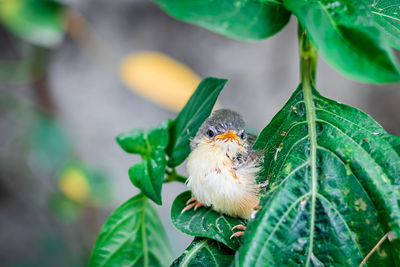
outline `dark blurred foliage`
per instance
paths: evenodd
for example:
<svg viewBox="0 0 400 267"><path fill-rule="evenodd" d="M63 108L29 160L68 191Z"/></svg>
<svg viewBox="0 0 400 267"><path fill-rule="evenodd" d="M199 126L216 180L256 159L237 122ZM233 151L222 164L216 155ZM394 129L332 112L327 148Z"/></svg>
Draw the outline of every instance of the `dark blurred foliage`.
<svg viewBox="0 0 400 267"><path fill-rule="evenodd" d="M46 47L56 45L63 37L64 33L49 35L53 40L45 40L46 34L40 39L32 38L39 35L40 30L47 31L55 22L39 16L27 7L33 8L53 19L64 7L54 3L46 3L43 8L31 1L25 1L29 6L24 8L24 13L30 13L25 18L18 12L12 17L4 16L4 3L0 5L3 24L0 28L0 135L1 142L0 153L0 232L0 261L2 266L85 266L91 250L91 245L96 238L99 221L99 207L103 207L110 198L108 182L103 172L86 165L74 151L74 147L58 122L57 108L50 94L48 79L48 61L52 51ZM37 24L29 24L29 20L37 20ZM59 30L58 24L54 27Z"/></svg>

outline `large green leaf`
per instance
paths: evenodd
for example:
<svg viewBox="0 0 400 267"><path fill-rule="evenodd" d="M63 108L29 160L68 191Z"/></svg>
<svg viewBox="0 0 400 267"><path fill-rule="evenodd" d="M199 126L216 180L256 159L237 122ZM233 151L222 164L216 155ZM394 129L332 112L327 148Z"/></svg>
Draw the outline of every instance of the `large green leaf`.
<svg viewBox="0 0 400 267"><path fill-rule="evenodd" d="M205 238L195 238L194 240L185 251L179 258L175 260L171 266L176 267L196 267L200 266L209 267L226 267L230 265L233 259L234 252L224 245L218 242L211 239Z"/></svg>
<svg viewBox="0 0 400 267"><path fill-rule="evenodd" d="M396 48L400 49L400 0L370 0L370 8L373 15L374 20L379 26L381 30L384 34L385 38L387 38L392 46Z"/></svg>
<svg viewBox="0 0 400 267"><path fill-rule="evenodd" d="M123 204L112 213L103 226L97 239L90 258L88 266L92 267L111 266L142 266L146 267L150 266L154 267L159 266L168 266L172 260L171 251L162 225L156 212L143 194L139 194Z"/></svg>
<svg viewBox="0 0 400 267"><path fill-rule="evenodd" d="M279 0L254 0L250 1L244 0L237 0L235 1L229 0L152 0L156 3L166 12L172 16L178 19L195 24L229 37L241 40L254 40L267 38L273 35L279 31L288 23L290 16L290 12L285 9Z"/></svg>
<svg viewBox="0 0 400 267"><path fill-rule="evenodd" d="M65 8L60 4L54 1L44 0L8 0L4 1L0 1L0 19L4 26L19 37L27 41L40 46L51 47L58 44L62 39L64 34L65 14Z"/></svg>
<svg viewBox="0 0 400 267"><path fill-rule="evenodd" d="M141 190L144 194L155 202L160 205L162 204L161 194L162 186L165 174L166 162L166 154L165 150L168 144L169 138L169 128L172 121L168 120L163 122L155 128L150 130L136 129L126 133L120 134L117 138L118 143L126 152L131 153L140 154L143 160L130 168L128 173L133 184Z"/></svg>
<svg viewBox="0 0 400 267"><path fill-rule="evenodd" d="M192 196L190 191L186 191L178 196L174 201L171 210L171 218L174 226L184 233L194 236L203 237L207 237L223 243L232 249L236 250L240 245L239 238L237 237L230 238L233 233L232 228L233 227L240 224L246 225L247 221L242 219L235 218L221 214L211 209L212 208L201 207L196 210L193 209L182 212L186 205L186 203Z"/></svg>
<svg viewBox="0 0 400 267"><path fill-rule="evenodd" d="M388 43L376 27L367 5L361 1L343 0L284 0L284 5L295 14L301 23L307 30L317 49L326 61L339 72L348 78L363 82L382 83L400 81L400 73L396 59Z"/></svg>
<svg viewBox="0 0 400 267"><path fill-rule="evenodd" d="M306 90L300 85L283 108L262 132L254 147L258 149L266 149L264 165L265 178L269 181L268 191L261 199L262 208L256 216L255 220L250 222L243 239L243 244L236 256L236 264L240 266L330 265L341 266L357 266L386 232L392 230L400 237L400 156L394 147L397 141L384 131L371 117L357 109L336 102L323 97L315 90ZM394 262L399 263L399 244L384 242L369 260L370 266L392 266Z"/></svg>
<svg viewBox="0 0 400 267"><path fill-rule="evenodd" d="M187 103L173 122L170 129L170 142L167 149L168 154L170 157L168 162L168 166L175 167L182 163L186 158L190 152L190 138L194 137L201 125L210 114L215 103L220 93L227 81L226 79L221 79L210 77L204 79L199 85Z"/></svg>

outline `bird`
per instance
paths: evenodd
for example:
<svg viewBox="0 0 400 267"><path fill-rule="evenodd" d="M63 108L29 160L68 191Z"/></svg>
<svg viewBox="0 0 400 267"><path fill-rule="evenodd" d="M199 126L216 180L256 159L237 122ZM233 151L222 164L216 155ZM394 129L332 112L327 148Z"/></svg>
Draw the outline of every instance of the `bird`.
<svg viewBox="0 0 400 267"><path fill-rule="evenodd" d="M259 209L259 186L257 185L256 178L260 170L260 164L261 156L260 152L252 149L256 136L249 133L245 130L245 123L240 114L234 111L227 109L220 109L213 112L203 123L190 143L191 151L188 157L187 166L188 178L186 183L192 192L192 197L186 202L187 206L181 211L184 212L192 208L196 209L203 206L210 207L217 212L234 217L245 219L250 219L252 215ZM238 225L231 229L236 229L243 230L247 228L243 225ZM240 236L245 232L242 231L234 233L231 237Z"/></svg>

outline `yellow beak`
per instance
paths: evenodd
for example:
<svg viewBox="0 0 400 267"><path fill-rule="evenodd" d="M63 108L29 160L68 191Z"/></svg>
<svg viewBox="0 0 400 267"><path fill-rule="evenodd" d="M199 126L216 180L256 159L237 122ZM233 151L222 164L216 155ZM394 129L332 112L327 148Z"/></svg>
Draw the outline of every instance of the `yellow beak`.
<svg viewBox="0 0 400 267"><path fill-rule="evenodd" d="M239 144L240 142L240 138L237 136L236 131L228 131L228 132L218 135L215 137L215 140L227 140L225 141L229 140L231 141L236 140Z"/></svg>

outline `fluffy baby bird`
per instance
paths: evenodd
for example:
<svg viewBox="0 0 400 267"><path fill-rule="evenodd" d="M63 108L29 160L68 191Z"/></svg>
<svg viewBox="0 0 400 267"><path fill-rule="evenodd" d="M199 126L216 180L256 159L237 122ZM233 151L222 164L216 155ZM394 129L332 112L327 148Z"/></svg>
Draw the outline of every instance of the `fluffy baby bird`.
<svg viewBox="0 0 400 267"><path fill-rule="evenodd" d="M202 124L196 135L191 141L191 152L189 156L187 166L188 175L187 185L191 189L193 196L188 202L188 206L183 211L193 208L197 208L204 205L212 207L215 211L235 217L249 219L253 212L258 208L259 198L259 188L256 182L256 176L259 170L259 152L252 150L252 146L255 140L255 136L246 132L244 128L245 124L241 116L236 112L226 109L222 109L213 112L211 116ZM245 229L244 225L236 228Z"/></svg>

